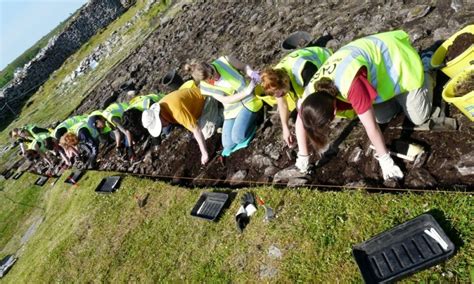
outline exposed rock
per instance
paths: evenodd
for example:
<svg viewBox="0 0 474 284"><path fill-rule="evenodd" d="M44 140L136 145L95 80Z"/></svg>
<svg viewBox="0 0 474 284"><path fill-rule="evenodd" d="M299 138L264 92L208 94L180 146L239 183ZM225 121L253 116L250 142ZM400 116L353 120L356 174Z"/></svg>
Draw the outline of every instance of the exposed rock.
<svg viewBox="0 0 474 284"><path fill-rule="evenodd" d="M429 5L417 5L409 9L405 12L408 12L407 15L403 21L405 23L407 23L423 17L426 15L427 15L431 8ZM403 10L402 13L404 13Z"/></svg>
<svg viewBox="0 0 474 284"><path fill-rule="evenodd" d="M429 173L429 171L423 168L418 168L411 170L405 178L405 184L409 186L409 187L420 188L431 188L436 186L437 182L435 178Z"/></svg>
<svg viewBox="0 0 474 284"><path fill-rule="evenodd" d="M273 177L279 170L279 169L273 166L271 166L267 168L264 171L264 176L269 177L269 176Z"/></svg>
<svg viewBox="0 0 474 284"><path fill-rule="evenodd" d="M268 252L268 256L271 258L276 259L281 259L283 254L282 253L280 249L276 246L272 244L269 248Z"/></svg>
<svg viewBox="0 0 474 284"><path fill-rule="evenodd" d="M268 157L263 155L258 154L253 156L248 159L250 163L254 166L258 168L263 168L268 167L273 165L273 164L272 160Z"/></svg>
<svg viewBox="0 0 474 284"><path fill-rule="evenodd" d="M290 179L295 178L301 178L306 177L306 173L301 173L296 167L292 166L289 167L278 172L274 175L273 180L274 183L285 183L289 181Z"/></svg>
<svg viewBox="0 0 474 284"><path fill-rule="evenodd" d="M295 188L300 187L309 183L308 179L304 178L290 178L288 182L287 187L291 188Z"/></svg>
<svg viewBox="0 0 474 284"><path fill-rule="evenodd" d="M240 170L233 174L229 181L232 186L239 185L245 183L245 179L247 175L248 171L246 170Z"/></svg>
<svg viewBox="0 0 474 284"><path fill-rule="evenodd" d="M463 176L474 175L474 151L462 156L460 160L455 166L459 173Z"/></svg>
<svg viewBox="0 0 474 284"><path fill-rule="evenodd" d="M353 163L358 163L360 160L363 153L362 149L358 146L354 148L349 157L349 161Z"/></svg>

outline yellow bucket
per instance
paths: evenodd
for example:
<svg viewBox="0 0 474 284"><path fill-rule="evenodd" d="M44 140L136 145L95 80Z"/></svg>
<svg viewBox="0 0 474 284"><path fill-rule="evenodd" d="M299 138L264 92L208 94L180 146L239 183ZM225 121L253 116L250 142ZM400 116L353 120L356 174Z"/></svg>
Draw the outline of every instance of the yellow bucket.
<svg viewBox="0 0 474 284"><path fill-rule="evenodd" d="M474 64L466 68L460 73L458 74L446 84L443 90L442 95L443 99L447 102L452 103L472 121L474 121L474 90L472 90L468 93L460 97L456 97L454 88L457 84L461 82L470 75L474 72Z"/></svg>
<svg viewBox="0 0 474 284"><path fill-rule="evenodd" d="M462 53L452 60L451 60L443 67L441 69L445 74L451 78L453 78L460 72L465 68L470 65L474 65L474 45L472 45ZM469 33L474 34L474 25L470 25L457 32L444 42L435 52L432 57L431 62L432 67L436 68L442 66L447 52L448 47L452 44L458 35L465 33Z"/></svg>

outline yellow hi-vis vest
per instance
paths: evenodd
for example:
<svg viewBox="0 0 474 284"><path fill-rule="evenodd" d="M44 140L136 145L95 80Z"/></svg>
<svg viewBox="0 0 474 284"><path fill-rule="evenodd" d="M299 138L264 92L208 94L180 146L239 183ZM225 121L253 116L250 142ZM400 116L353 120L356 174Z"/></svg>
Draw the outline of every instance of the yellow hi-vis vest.
<svg viewBox="0 0 474 284"><path fill-rule="evenodd" d="M246 87L248 82L245 79L224 57L220 57L212 63L223 80L229 83L231 87L222 87L213 85L203 81L200 82L201 95L214 96L221 96L226 95L230 96L237 92L241 91ZM224 119L234 119L242 109L244 107L253 112L259 111L263 105L262 101L253 94L238 102L230 104L224 104Z"/></svg>
<svg viewBox="0 0 474 284"><path fill-rule="evenodd" d="M27 145L27 149L30 150L36 150L34 145L38 145L39 149L39 151L44 153L48 150L45 147L45 143L44 141L49 137L51 137L49 133L43 132L42 133L38 133L35 139L34 139L29 143Z"/></svg>
<svg viewBox="0 0 474 284"><path fill-rule="evenodd" d="M152 94L140 96L135 97L130 100L128 108L126 108L126 110L135 109L142 111L149 109L152 104L160 101L165 95L166 94L160 93L158 94Z"/></svg>
<svg viewBox="0 0 474 284"><path fill-rule="evenodd" d="M33 124L28 124L23 127L24 131L25 130L35 139L42 138L46 133L48 137L50 134L50 132L37 132L39 133L34 132L34 130L37 126Z"/></svg>
<svg viewBox="0 0 474 284"><path fill-rule="evenodd" d="M99 134L96 128L89 125L87 120L83 120L73 125L69 130L69 132L73 133L77 136L79 136L79 131L82 129L87 129L92 138L96 139L99 135Z"/></svg>
<svg viewBox="0 0 474 284"><path fill-rule="evenodd" d="M121 120L126 109L128 108L129 104L127 103L113 103L107 107L103 112L102 110L102 115L111 125L116 126L114 122L113 123L113 118L118 118Z"/></svg>
<svg viewBox="0 0 474 284"><path fill-rule="evenodd" d="M311 80L305 90L304 98L310 94L314 93L314 83L324 77L332 79L340 92L340 99L347 102L348 94L353 80L361 67L366 67L368 80L377 92L377 96L374 102L375 104L384 102L396 96L422 87L424 78L423 68L420 57L415 49L411 46L408 34L402 30L398 30L365 37L354 41L341 48L330 57L321 67Z"/></svg>
<svg viewBox="0 0 474 284"><path fill-rule="evenodd" d="M303 86L304 84L302 74L303 69L306 63L309 62L315 65L319 69L324 62L329 58L332 53L330 49L315 46L313 47L308 47L296 50L285 56L273 69L283 69L287 75L288 74L292 88L285 96L289 110L293 111L296 107L297 100L303 96L304 89ZM276 98L272 97L275 103L272 106L276 104Z"/></svg>
<svg viewBox="0 0 474 284"><path fill-rule="evenodd" d="M63 128L64 128L67 130L68 130L74 125L79 122L87 119L87 115L79 115L77 116L69 117L58 125L53 131L51 135L52 137L56 137L56 132Z"/></svg>
<svg viewBox="0 0 474 284"><path fill-rule="evenodd" d="M106 134L112 131L115 126L106 119L103 113L104 111L99 110L95 110L89 115L87 120L88 126L94 129L100 134ZM100 131L92 124L91 117L93 117L94 116L100 116L107 120L105 122L105 127L101 130Z"/></svg>

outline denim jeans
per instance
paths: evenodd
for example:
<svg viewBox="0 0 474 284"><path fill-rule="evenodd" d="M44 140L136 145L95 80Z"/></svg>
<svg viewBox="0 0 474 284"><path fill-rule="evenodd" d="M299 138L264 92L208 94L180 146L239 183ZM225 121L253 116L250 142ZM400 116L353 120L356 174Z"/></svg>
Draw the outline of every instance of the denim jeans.
<svg viewBox="0 0 474 284"><path fill-rule="evenodd" d="M224 149L232 149L238 144L246 140L251 133L255 126L255 121L257 117L257 113L251 111L244 107L238 114L236 118L232 119L225 119L223 124L222 137L222 142Z"/></svg>

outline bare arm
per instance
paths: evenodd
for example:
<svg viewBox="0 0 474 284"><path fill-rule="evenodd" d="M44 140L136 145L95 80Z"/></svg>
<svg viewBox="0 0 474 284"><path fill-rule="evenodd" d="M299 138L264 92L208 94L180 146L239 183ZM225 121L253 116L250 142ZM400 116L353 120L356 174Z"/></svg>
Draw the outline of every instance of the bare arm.
<svg viewBox="0 0 474 284"><path fill-rule="evenodd" d="M191 130L199 146L199 148L201 152L201 162L203 165L206 164L209 159L209 157L206 146L204 137L200 128L199 127L198 125Z"/></svg>
<svg viewBox="0 0 474 284"><path fill-rule="evenodd" d="M386 147L383 135L376 121L374 111L372 107L362 114L358 115L359 118L363 125L365 129L369 139L374 146L378 155L381 156L389 152Z"/></svg>
<svg viewBox="0 0 474 284"><path fill-rule="evenodd" d="M290 148L294 143L293 138L290 132L288 124L289 114L288 106L285 98L283 97L279 97L275 99L277 99L278 109L279 114L281 123L282 125L282 129L283 139Z"/></svg>
<svg viewBox="0 0 474 284"><path fill-rule="evenodd" d="M295 126L296 128L296 137L298 145L299 154L305 156L309 155L308 147L307 142L306 131L304 128L302 120L298 114Z"/></svg>
<svg viewBox="0 0 474 284"><path fill-rule="evenodd" d="M126 137L129 144L130 145L128 146L133 148L133 144L131 132L124 128L117 119L114 118L114 123L120 132L122 132ZM117 134L116 137L117 139Z"/></svg>
<svg viewBox="0 0 474 284"><path fill-rule="evenodd" d="M255 87L255 83L254 82L250 82L248 86L241 91L229 96L221 95L214 95L213 97L220 102L224 104L229 104L233 103L238 102L251 95L253 95L253 91Z"/></svg>

